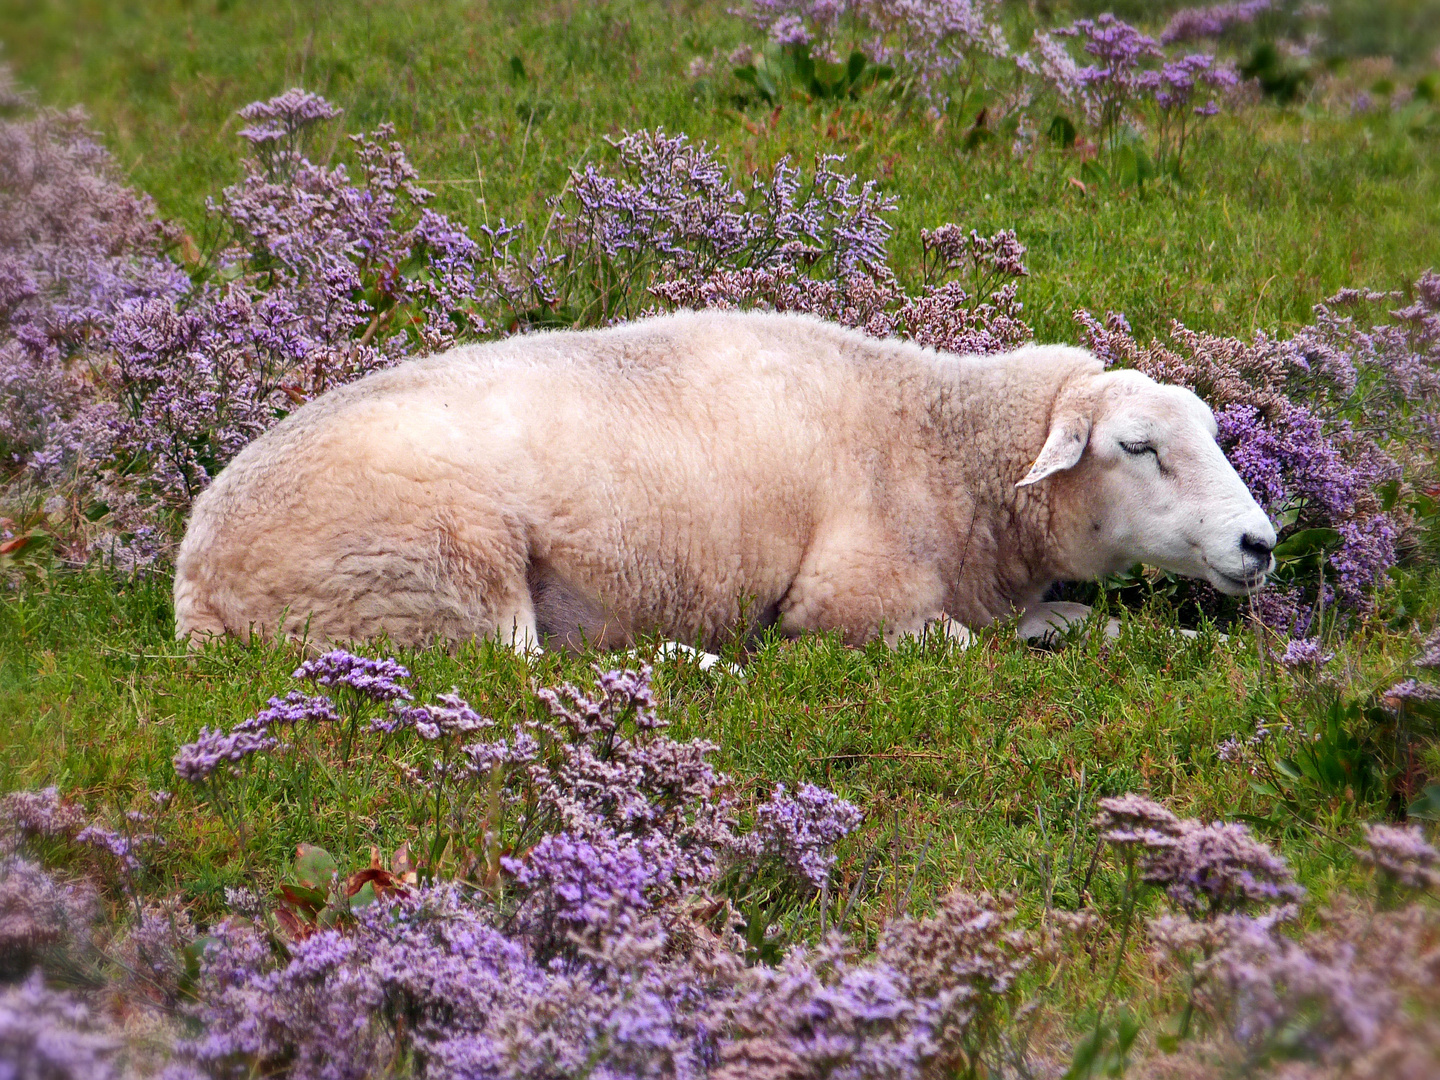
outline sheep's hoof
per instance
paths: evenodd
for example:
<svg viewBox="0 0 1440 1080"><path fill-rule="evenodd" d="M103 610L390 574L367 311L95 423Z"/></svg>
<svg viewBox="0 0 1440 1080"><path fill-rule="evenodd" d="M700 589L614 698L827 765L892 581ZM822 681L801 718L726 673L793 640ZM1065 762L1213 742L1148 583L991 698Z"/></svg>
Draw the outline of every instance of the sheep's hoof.
<svg viewBox="0 0 1440 1080"><path fill-rule="evenodd" d="M973 632L966 626L947 616L943 616L929 625L932 630L937 630L947 639L952 642L960 649L968 649L975 639Z"/></svg>
<svg viewBox="0 0 1440 1080"><path fill-rule="evenodd" d="M1057 601L1038 604L1026 609L1017 627L1017 636L1020 640L1042 647L1054 647L1062 643L1067 635L1083 626L1091 611L1090 606L1069 602ZM1106 637L1115 638L1119 636L1120 626L1118 619L1109 618L1104 629Z"/></svg>
<svg viewBox="0 0 1440 1080"><path fill-rule="evenodd" d="M738 665L727 662L715 654L703 651L676 641L667 641L659 644L654 652L657 659L671 659L678 656L686 658L695 663L702 672L714 672L731 675L741 680L745 678L744 669ZM639 656L638 652L632 649L626 653L631 656Z"/></svg>

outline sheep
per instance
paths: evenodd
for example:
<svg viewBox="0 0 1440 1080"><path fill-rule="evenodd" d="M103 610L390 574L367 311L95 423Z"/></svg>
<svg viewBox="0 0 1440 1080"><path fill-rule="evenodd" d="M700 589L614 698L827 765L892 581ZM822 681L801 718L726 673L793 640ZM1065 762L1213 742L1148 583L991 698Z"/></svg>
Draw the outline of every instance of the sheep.
<svg viewBox="0 0 1440 1080"><path fill-rule="evenodd" d="M174 593L178 638L194 643L221 634L303 637L314 645L386 637L408 646L496 637L515 648L627 648L654 633L709 648L772 627L785 635L835 630L849 645L934 631L965 641L972 630L1021 612L1022 630L1039 637L1084 616L1083 607L1041 603L1053 582L1094 578L1140 562L1209 581L1224 594L1256 590L1273 565L1274 528L1218 447L1213 414L1195 394L1128 370L1109 371L1084 349L1034 344L1000 356L956 356L895 339L879 340L802 314L683 312L599 330L538 332L410 361L319 395L245 448L195 501L178 557Z"/></svg>

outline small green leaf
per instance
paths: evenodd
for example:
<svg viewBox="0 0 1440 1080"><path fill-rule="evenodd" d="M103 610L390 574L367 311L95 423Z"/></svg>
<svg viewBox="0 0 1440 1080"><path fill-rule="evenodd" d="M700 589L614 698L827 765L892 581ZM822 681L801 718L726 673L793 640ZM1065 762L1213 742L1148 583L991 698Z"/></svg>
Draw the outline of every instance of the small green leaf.
<svg viewBox="0 0 1440 1080"><path fill-rule="evenodd" d="M1275 760L1275 764L1277 771L1290 778L1296 780L1304 779L1305 775L1301 768L1293 759L1282 757Z"/></svg>
<svg viewBox="0 0 1440 1080"><path fill-rule="evenodd" d="M295 878L306 888L327 890L338 871L338 865L332 856L324 849L314 845L301 843L298 847L295 868Z"/></svg>
<svg viewBox="0 0 1440 1080"><path fill-rule="evenodd" d="M372 882L367 882L349 898L349 905L352 910L363 907L375 902L377 898Z"/></svg>
<svg viewBox="0 0 1440 1080"><path fill-rule="evenodd" d="M1074 124L1066 117L1062 115L1057 115L1052 118L1048 128L1048 135L1051 140L1066 149L1073 147L1076 141L1078 133Z"/></svg>
<svg viewBox="0 0 1440 1080"><path fill-rule="evenodd" d="M1337 530L1326 528L1312 528L1299 531L1278 544L1272 553L1277 560L1284 561L1304 557L1339 545L1341 537Z"/></svg>
<svg viewBox="0 0 1440 1080"><path fill-rule="evenodd" d="M1440 821L1440 780L1428 784L1417 798L1411 802L1407 810L1407 816L1413 818L1432 821Z"/></svg>

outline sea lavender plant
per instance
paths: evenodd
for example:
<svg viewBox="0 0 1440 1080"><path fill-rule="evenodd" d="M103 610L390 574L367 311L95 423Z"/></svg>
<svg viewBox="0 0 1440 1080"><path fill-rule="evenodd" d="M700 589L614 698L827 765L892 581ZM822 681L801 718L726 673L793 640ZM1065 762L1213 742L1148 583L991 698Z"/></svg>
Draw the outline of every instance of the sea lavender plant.
<svg viewBox="0 0 1440 1080"><path fill-rule="evenodd" d="M1323 666L1333 658L1334 654L1324 652L1319 638L1294 638L1287 642L1286 647L1279 660L1283 666L1295 670L1313 670Z"/></svg>
<svg viewBox="0 0 1440 1080"><path fill-rule="evenodd" d="M1390 887L1398 886L1414 890L1440 890L1440 853L1428 843L1418 826L1401 827L1378 824L1364 826L1365 847L1354 849L1357 858L1375 869Z"/></svg>
<svg viewBox="0 0 1440 1080"><path fill-rule="evenodd" d="M1213 94L1231 89L1238 85L1239 77L1232 66L1206 54L1190 54L1179 58L1167 60L1157 69L1145 71L1138 76L1137 84L1153 101L1156 112L1156 158L1163 161L1173 150L1173 167L1177 173L1182 169L1186 145L1196 123L1218 113L1219 106L1214 95L1203 103L1197 103L1197 95L1203 96L1206 88Z"/></svg>
<svg viewBox="0 0 1440 1080"><path fill-rule="evenodd" d="M1134 794L1100 800L1097 824L1102 839L1130 854L1137 850L1142 854L1141 879L1147 883L1162 886L1171 900L1193 918L1209 918L1253 907L1300 899L1303 894L1285 860L1254 838L1242 823L1203 824L1192 819L1179 819L1159 804Z"/></svg>
<svg viewBox="0 0 1440 1080"><path fill-rule="evenodd" d="M1106 12L1095 19L1081 19L1054 33L1075 38L1093 61L1078 72L1079 83L1092 99L1102 143L1108 146L1112 153L1116 147L1119 130L1126 117L1127 107L1144 87L1142 66L1148 61L1163 55L1157 43L1151 38L1112 14Z"/></svg>
<svg viewBox="0 0 1440 1080"><path fill-rule="evenodd" d="M55 483L106 459L113 436L107 422L110 412L88 362L90 342L103 338L126 303L144 298L174 299L188 288L188 278L164 254L177 236L158 221L152 201L119 183L111 158L90 132L83 112L39 110L18 99L19 116L0 118L0 470L44 483Z"/></svg>
<svg viewBox="0 0 1440 1080"><path fill-rule="evenodd" d="M876 62L890 65L929 102L942 109L949 104L952 89L959 88L961 108L977 82L980 68L985 57L1002 58L1010 53L995 0L747 0L745 7L736 10L780 46L805 46L812 54L834 60L858 50Z"/></svg>
<svg viewBox="0 0 1440 1080"><path fill-rule="evenodd" d="M709 147L693 145L685 135L668 136L663 130L631 132L613 143L619 174L594 164L573 173L563 195L554 200L552 229L559 243L541 248L530 264L544 267L545 283L539 289L547 306L581 323L608 322L636 315L656 284L677 280L702 280L725 270L792 269L799 277L845 277L866 264L884 264L891 227L885 217L896 205L872 184L838 171L839 156L819 156L810 182L784 158L767 177L754 177L747 192L736 185Z"/></svg>
<svg viewBox="0 0 1440 1080"><path fill-rule="evenodd" d="M6 1077L58 1080L120 1080L124 1074L118 1056L124 1045L120 1036L81 996L48 989L39 970L22 982L0 989L0 1069Z"/></svg>
<svg viewBox="0 0 1440 1080"><path fill-rule="evenodd" d="M1024 322L1015 279L1028 274L1022 261L1025 250L1011 230L1004 230L988 238L945 224L935 230L922 230L923 282L919 295L907 294L887 267L871 263L839 280L804 278L794 267L723 269L704 277L675 275L650 291L667 304L680 307L759 308L780 311L802 311L817 314L877 337L904 336L928 346L961 354L988 354L1014 348L1033 338L1033 330ZM959 273L963 280L947 280Z"/></svg>
<svg viewBox="0 0 1440 1080"><path fill-rule="evenodd" d="M61 798L57 787L51 786L37 791L13 791L0 798L0 836L6 848L13 852L28 840L71 837L88 823L88 817L81 808Z"/></svg>
<svg viewBox="0 0 1440 1080"><path fill-rule="evenodd" d="M1205 7L1190 7L1174 12L1159 36L1160 43L1166 45L1221 38L1236 31L1240 27L1250 27L1259 17L1275 10L1274 0L1235 0L1235 2L1223 3Z"/></svg>
<svg viewBox="0 0 1440 1080"><path fill-rule="evenodd" d="M784 784L776 786L769 800L757 807L755 834L760 842L762 855L777 859L816 891L827 885L836 857L833 850L838 842L858 827L863 817L859 808L828 791L807 783L801 785L793 796L788 795Z"/></svg>
<svg viewBox="0 0 1440 1080"><path fill-rule="evenodd" d="M76 970L75 954L86 951L90 946L91 925L100 913L99 899L93 888L83 881L67 882L58 881L37 864L20 856L0 856L0 979L13 979L26 974L34 967L42 966L56 973Z"/></svg>

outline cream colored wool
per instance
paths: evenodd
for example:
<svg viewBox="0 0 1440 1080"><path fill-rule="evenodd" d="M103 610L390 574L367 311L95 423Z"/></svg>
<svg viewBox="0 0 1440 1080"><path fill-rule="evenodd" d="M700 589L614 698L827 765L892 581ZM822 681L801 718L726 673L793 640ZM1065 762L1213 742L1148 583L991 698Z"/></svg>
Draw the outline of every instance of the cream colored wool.
<svg viewBox="0 0 1440 1080"><path fill-rule="evenodd" d="M1091 578L1142 561L1206 577L1229 593L1255 588L1269 567L1274 531L1214 442L1214 419L1195 395L1130 372L1110 372L1082 349L1040 345L993 357L957 357L896 340L881 341L807 316L713 311L670 315L599 331L534 333L409 362L321 395L244 449L196 501L176 567L175 600L178 637L279 632L326 644L386 635L399 645L495 636L517 645L593 642L611 648L652 633L709 646L773 622L785 634L835 629L850 643L915 634L945 616L969 628L1037 606L1053 581Z"/></svg>

